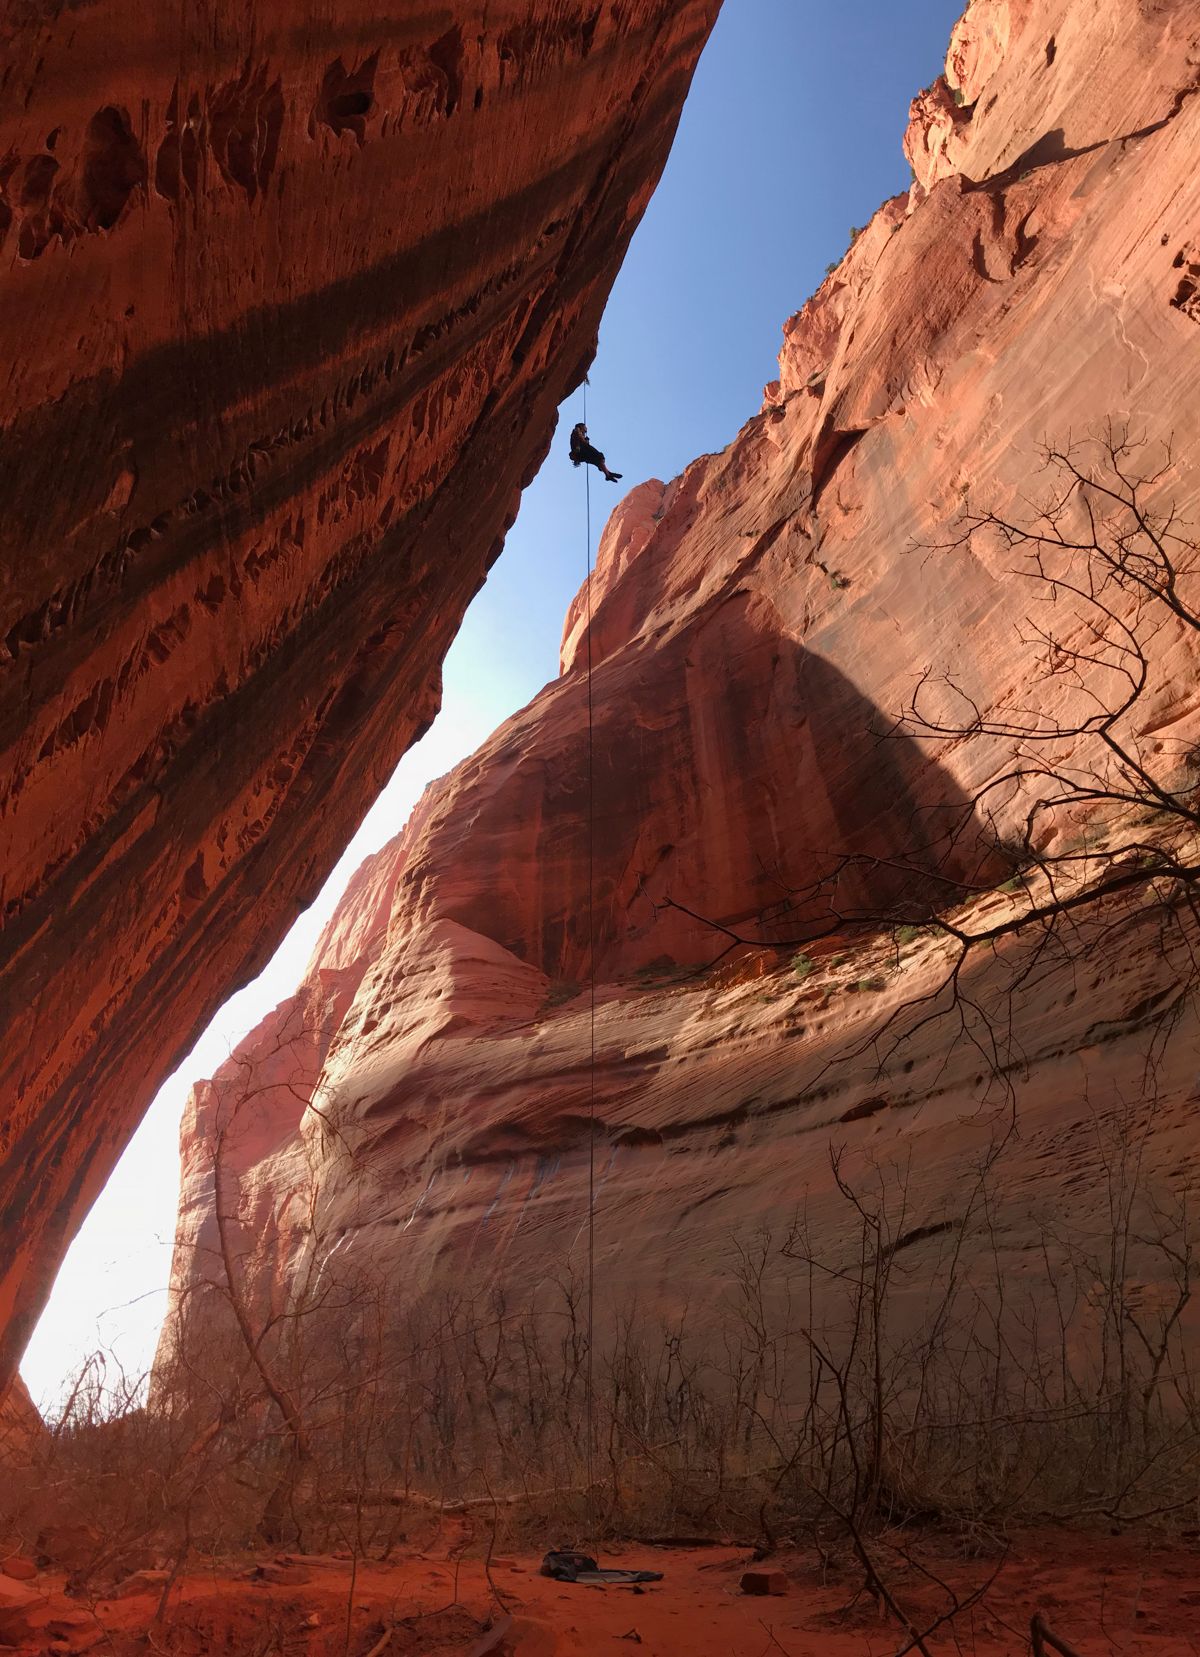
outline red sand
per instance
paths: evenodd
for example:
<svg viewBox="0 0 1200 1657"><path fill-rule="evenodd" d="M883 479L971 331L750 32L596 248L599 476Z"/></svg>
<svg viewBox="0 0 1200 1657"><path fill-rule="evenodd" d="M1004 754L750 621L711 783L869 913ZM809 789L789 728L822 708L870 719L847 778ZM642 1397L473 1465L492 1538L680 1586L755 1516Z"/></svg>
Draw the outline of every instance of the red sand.
<svg viewBox="0 0 1200 1657"><path fill-rule="evenodd" d="M96 1604L100 1650L190 1653L267 1651L365 1656L394 1622L388 1653L471 1652L489 1619L511 1614L514 1628L497 1650L527 1657L567 1657L639 1647L646 1657L769 1657L891 1657L907 1639L864 1595L849 1609L862 1574L842 1556L824 1581L811 1549L781 1554L771 1564L788 1572L790 1590L785 1598L748 1598L737 1588L748 1552L728 1547L661 1549L631 1544L606 1554L603 1563L659 1569L665 1579L640 1591L565 1586L538 1576L538 1558L525 1552L495 1558L487 1578L482 1560L419 1555L357 1569L350 1642L345 1639L351 1563L340 1559L304 1560L308 1582L284 1586L247 1581L245 1571L189 1575L163 1626L145 1639L158 1599L153 1593ZM929 1639L934 1652L1020 1653L1029 1651L1028 1622L1036 1609L1083 1657L1200 1654L1200 1544L1055 1532L1017 1537L986 1600ZM912 1565L882 1547L878 1554L888 1585L922 1629L948 1604L944 1593ZM950 1549L925 1543L919 1561L965 1598L997 1569L998 1558L964 1559Z"/></svg>

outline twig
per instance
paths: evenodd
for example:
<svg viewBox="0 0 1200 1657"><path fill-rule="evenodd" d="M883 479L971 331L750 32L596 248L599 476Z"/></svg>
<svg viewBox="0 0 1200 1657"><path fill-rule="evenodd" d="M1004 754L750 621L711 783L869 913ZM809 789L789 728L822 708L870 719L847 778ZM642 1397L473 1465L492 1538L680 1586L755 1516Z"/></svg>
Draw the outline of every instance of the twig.
<svg viewBox="0 0 1200 1657"><path fill-rule="evenodd" d="M393 1622L385 1630L383 1634L379 1639L370 1649L365 1657L381 1657L391 1641L397 1625Z"/></svg>
<svg viewBox="0 0 1200 1657"><path fill-rule="evenodd" d="M950 1593L953 1602L950 1607L924 1628L920 1638L927 1638L936 1632L943 1625L950 1622L983 1600L992 1587L1007 1561L1004 1558L984 1583L961 1601L946 1584L940 1584ZM915 1649L925 1649L917 1643L919 1639L915 1636L896 1653L894 1657L906 1657L907 1653Z"/></svg>
<svg viewBox="0 0 1200 1657"><path fill-rule="evenodd" d="M1040 1611L1035 1613L1031 1620L1030 1629L1033 1657L1046 1657L1047 1652L1052 1651L1059 1654L1059 1657L1081 1657L1080 1653L1050 1629Z"/></svg>

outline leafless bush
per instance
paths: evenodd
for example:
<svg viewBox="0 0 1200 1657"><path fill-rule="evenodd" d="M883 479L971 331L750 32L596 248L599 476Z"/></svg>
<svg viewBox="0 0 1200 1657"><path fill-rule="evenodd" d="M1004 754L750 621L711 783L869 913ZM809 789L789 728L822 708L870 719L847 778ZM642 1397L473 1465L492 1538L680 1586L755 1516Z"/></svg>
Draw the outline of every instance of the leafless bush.
<svg viewBox="0 0 1200 1657"><path fill-rule="evenodd" d="M1086 1213L1016 1212L1005 1139L969 1173L954 1213L919 1212L905 1165L857 1163L831 1152L834 1212L799 1209L786 1229L733 1239L720 1304L671 1312L627 1302L597 1316L595 1484L589 1488L586 1443L587 1324L582 1286L566 1273L518 1306L499 1289L479 1296L442 1292L398 1310L382 1282L366 1275L299 1274L298 1293L264 1318L248 1299L243 1309L252 1340L270 1323L258 1362L225 1298L191 1295L146 1410L137 1387L94 1362L81 1373L63 1412L0 1497L0 1535L70 1566L78 1592L95 1595L131 1568L220 1561L262 1544L263 1514L275 1515L272 1540L378 1560L453 1515L466 1515L487 1543L612 1536L726 1535L768 1552L790 1538L852 1573L923 1652L932 1626L955 1618L987 1590L1003 1556L1005 1532L1021 1521L1195 1524L1200 1473L1200 1396L1193 1301L1200 1261L1186 1200L1149 1180L1142 1164L1153 1109L1093 1116L1098 1200ZM938 1581L946 1603L923 1628L894 1585L928 1569L910 1537L931 1527L993 1557L965 1599ZM308 1451L298 1472L290 1410L303 1421Z"/></svg>

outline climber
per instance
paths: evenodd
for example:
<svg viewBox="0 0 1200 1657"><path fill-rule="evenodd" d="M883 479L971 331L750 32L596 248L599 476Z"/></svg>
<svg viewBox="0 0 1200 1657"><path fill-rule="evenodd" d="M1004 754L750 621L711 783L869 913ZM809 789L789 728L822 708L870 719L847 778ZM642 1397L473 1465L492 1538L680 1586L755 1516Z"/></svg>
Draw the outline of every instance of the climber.
<svg viewBox="0 0 1200 1657"><path fill-rule="evenodd" d="M577 467L584 463L593 465L603 472L608 481L615 482L621 480L622 474L610 470L607 466L605 456L589 442L586 424L580 422L572 429L570 443L570 455L573 465Z"/></svg>

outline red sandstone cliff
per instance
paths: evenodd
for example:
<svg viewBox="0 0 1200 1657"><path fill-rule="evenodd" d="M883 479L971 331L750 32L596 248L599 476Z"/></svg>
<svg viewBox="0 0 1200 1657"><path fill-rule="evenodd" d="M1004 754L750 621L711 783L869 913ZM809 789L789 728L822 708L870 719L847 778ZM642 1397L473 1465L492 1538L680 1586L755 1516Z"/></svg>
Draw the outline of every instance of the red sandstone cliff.
<svg viewBox="0 0 1200 1657"><path fill-rule="evenodd" d="M354 0L331 11L302 0L215 0L181 9L94 4L8 7L0 23L0 344L7 371L0 421L0 870L0 1155L0 1391L7 1380L71 1235L161 1080L223 998L260 968L298 909L310 900L396 761L437 710L440 661L548 445L558 404L584 372L608 290L659 173L718 0L478 0L380 11Z"/></svg>
<svg viewBox="0 0 1200 1657"><path fill-rule="evenodd" d="M0 1466L8 1459L19 1457L41 1438L45 1431L44 1424L23 1383L18 1377L0 1405Z"/></svg>
<svg viewBox="0 0 1200 1657"><path fill-rule="evenodd" d="M877 1039L887 1019L937 983L942 943L851 931L820 946L807 978L745 953L739 974L675 981L670 969L711 960L734 932L770 941L822 929L821 905L788 903L846 854L866 853L836 887L842 914L881 914L913 889L911 866L993 881L984 831L1015 828L1025 805L1000 794L989 824L972 804L1011 765L1012 745L969 733L944 744L893 732L923 671L952 675L981 717L1017 717L1037 675L1028 586L1002 536L955 537L964 494L1019 516L1035 493L1038 444L1112 420L1175 448L1151 495L1197 519L1200 341L1194 303L1200 219L1200 25L1190 4L1125 1L1086 12L1064 0L975 0L953 34L945 80L915 101L907 146L918 177L910 198L887 202L786 331L779 381L727 451L632 492L609 521L593 586L599 1271L605 1291L678 1305L717 1278L735 1232L786 1221L805 1191L830 1225L828 1146L911 1158L913 1211L952 1213L965 1170L994 1140L998 1077L1021 1121L1009 1197L1084 1210L1095 1199L1090 1124L1102 1089L1153 1114L1155 1165L1192 1168L1195 1006L1178 995L1191 943L1136 909L1097 931L1082 958L1052 961L1008 1003L1006 1044L989 1060L967 1029L937 1024L892 1059ZM298 1255L358 1262L408 1298L435 1284L531 1283L579 1253L589 1133L587 706L582 597L566 621L562 676L426 797L410 826L366 876L379 901L350 895L299 996L316 994L327 965L353 960L361 976L325 1050L304 1116L291 1099L277 1140L236 1074L276 1063L280 1044L269 1020L213 1085L250 1147L230 1168L255 1271L284 1274ZM1200 733L1195 634L1168 621L1129 737L1156 776L1169 770ZM196 1245L211 1225L210 1083L198 1086L186 1123L176 1297L200 1275ZM1000 950L970 963L964 983L975 1003L1008 996L1012 961ZM1178 1020L1147 1100L1145 1036L1164 1004ZM281 1210L316 1180L315 1228L301 1236ZM1001 890L973 901L978 923L1004 921L1016 900ZM1091 687L1053 683L1051 710L1066 718ZM1047 840L1081 829L1088 805L1045 826ZM1060 742L1063 765L1092 763L1087 742Z"/></svg>

